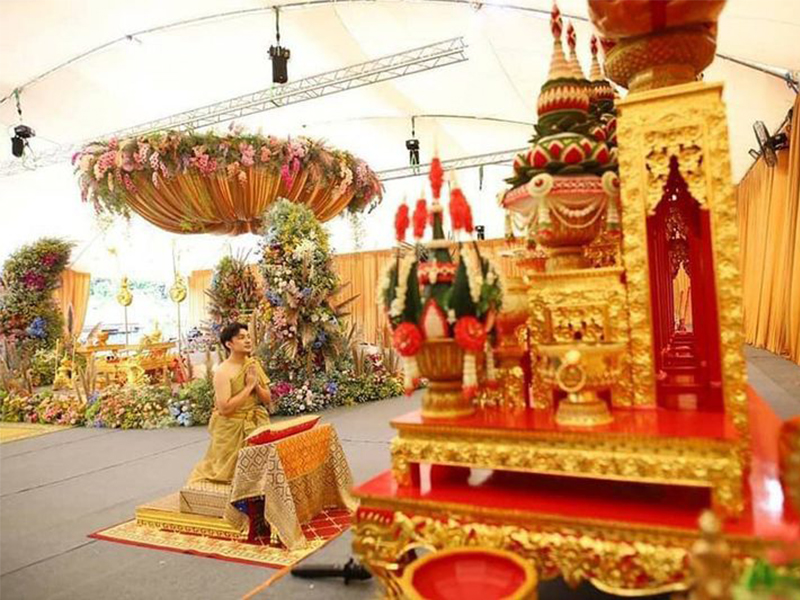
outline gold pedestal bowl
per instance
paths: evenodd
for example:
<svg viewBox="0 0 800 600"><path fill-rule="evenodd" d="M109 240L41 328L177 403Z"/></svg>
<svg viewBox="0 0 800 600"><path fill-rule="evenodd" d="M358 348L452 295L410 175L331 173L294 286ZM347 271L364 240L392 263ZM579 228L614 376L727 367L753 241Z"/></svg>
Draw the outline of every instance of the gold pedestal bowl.
<svg viewBox="0 0 800 600"><path fill-rule="evenodd" d="M586 344L577 343L541 346L536 350L544 359L541 363L540 370L544 384L551 386L552 391L559 390L567 393L567 397L559 402L555 418L559 425L575 427L594 427L608 424L614 421L608 403L600 397L599 393L604 392L610 394L615 383L622 375L622 356L627 345L623 343Z"/></svg>
<svg viewBox="0 0 800 600"><path fill-rule="evenodd" d="M472 415L475 411L475 407L471 400L464 397L462 393L462 385L464 358L464 350L452 339L435 339L425 341L420 351L416 356L419 372L429 382L422 399L422 417L427 418L456 418ZM481 361L482 354L476 358L479 365Z"/></svg>

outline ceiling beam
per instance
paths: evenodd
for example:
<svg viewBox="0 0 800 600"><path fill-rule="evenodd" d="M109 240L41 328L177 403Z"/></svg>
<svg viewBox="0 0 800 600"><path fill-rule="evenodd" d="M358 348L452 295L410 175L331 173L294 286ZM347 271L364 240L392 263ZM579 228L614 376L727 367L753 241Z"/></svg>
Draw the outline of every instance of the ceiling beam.
<svg viewBox="0 0 800 600"><path fill-rule="evenodd" d="M445 171L456 170L478 167L485 165L512 163L516 155L522 152L526 152L529 148L525 147L508 150L503 150L491 153L461 157L442 161L442 167ZM430 169L430 162L420 165L384 170L376 173L381 181L386 181L427 175Z"/></svg>
<svg viewBox="0 0 800 600"><path fill-rule="evenodd" d="M129 138L164 130L190 130L203 128L297 103L407 76L467 61L466 50L467 46L462 37L457 37L305 78L280 86L275 85L266 89L119 130L100 136L95 139ZM58 147L22 160L9 160L0 164L0 177L7 176L69 160L72 154L93 140L88 140L79 143Z"/></svg>

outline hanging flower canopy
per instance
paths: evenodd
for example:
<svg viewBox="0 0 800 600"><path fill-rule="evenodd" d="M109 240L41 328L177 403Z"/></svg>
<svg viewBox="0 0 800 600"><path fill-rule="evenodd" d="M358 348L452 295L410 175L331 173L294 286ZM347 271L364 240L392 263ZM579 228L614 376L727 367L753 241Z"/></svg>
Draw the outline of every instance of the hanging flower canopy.
<svg viewBox="0 0 800 600"><path fill-rule="evenodd" d="M79 176L83 200L92 202L97 212L108 212L129 217L132 211L161 228L176 233L200 233L239 234L259 231L263 213L279 196L307 206L321 222L328 221L344 210L359 211L381 199L381 185L376 175L364 161L347 152L328 148L321 142L302 137L287 139L244 133L234 127L226 134L168 131L137 138L90 143L72 157Z"/></svg>

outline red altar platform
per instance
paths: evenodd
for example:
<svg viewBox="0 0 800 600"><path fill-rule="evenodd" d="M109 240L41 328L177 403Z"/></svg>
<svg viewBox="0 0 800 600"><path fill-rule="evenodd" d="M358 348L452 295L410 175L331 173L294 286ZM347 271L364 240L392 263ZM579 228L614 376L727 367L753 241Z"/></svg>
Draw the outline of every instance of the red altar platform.
<svg viewBox="0 0 800 600"><path fill-rule="evenodd" d="M388 470L354 490L362 504L355 518L356 548L372 564L384 565L383 577L390 587L394 573L403 571L403 554L417 547L436 549L458 545L486 545L512 550L535 561L542 577L564 576L571 584L587 579L606 591L652 593L687 588L689 575L688 562L691 545L699 538L698 516L710 504L707 488L615 481L504 471L473 473L472 478L436 474L437 466L431 477L427 468L408 485L400 485ZM762 554L769 545L784 540L800 539L800 520L784 499L778 476L778 434L781 422L760 397L748 389L752 437L749 471L744 489L744 510L739 516L726 519L722 528L738 566ZM735 442L738 435L720 414L652 410L648 411L614 411L615 422L602 430L614 436L666 439L676 437ZM452 423L447 427L507 427L508 431L526 435L533 426L538 433L565 430L553 424L552 415L526 412L510 419L490 411ZM405 427L423 426L424 422L415 412L395 420L394 424Z"/></svg>

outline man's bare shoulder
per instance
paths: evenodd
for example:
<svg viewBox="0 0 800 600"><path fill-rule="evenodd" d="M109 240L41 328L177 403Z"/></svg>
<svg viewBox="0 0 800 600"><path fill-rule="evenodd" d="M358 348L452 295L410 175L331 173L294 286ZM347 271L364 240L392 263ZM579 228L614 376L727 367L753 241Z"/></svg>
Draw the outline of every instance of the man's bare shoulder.
<svg viewBox="0 0 800 600"><path fill-rule="evenodd" d="M241 368L241 365L237 365L230 363L227 360L219 364L214 375L215 380L225 381L234 378L238 373Z"/></svg>

